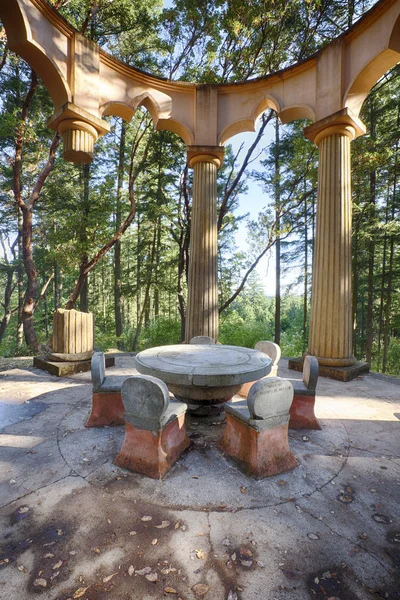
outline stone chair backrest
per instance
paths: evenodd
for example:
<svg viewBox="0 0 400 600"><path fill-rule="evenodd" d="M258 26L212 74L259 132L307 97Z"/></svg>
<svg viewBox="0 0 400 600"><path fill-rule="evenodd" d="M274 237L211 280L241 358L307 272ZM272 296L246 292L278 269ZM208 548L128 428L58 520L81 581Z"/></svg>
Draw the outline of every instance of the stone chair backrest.
<svg viewBox="0 0 400 600"><path fill-rule="evenodd" d="M142 420L157 421L164 415L168 408L170 400L167 385L162 381L157 378L147 375L131 376L123 382L121 393L126 415Z"/></svg>
<svg viewBox="0 0 400 600"><path fill-rule="evenodd" d="M191 344L204 345L213 345L216 343L215 342L211 337L207 336L196 336L192 338L191 339L189 343Z"/></svg>
<svg viewBox="0 0 400 600"><path fill-rule="evenodd" d="M249 392L247 399L247 403L251 418L256 420L267 419L276 416L289 413L289 410L292 403L294 394L292 385L290 381L276 377L264 378L254 383Z"/></svg>
<svg viewBox="0 0 400 600"><path fill-rule="evenodd" d="M317 385L319 370L319 366L318 359L314 356L307 355L304 359L303 368L303 382L307 389L311 390L315 390Z"/></svg>
<svg viewBox="0 0 400 600"><path fill-rule="evenodd" d="M91 375L93 387L97 389L101 387L105 379L105 355L101 352L95 352L92 357L91 362Z"/></svg>
<svg viewBox="0 0 400 600"><path fill-rule="evenodd" d="M256 342L255 349L266 354L271 358L272 362L272 366L277 365L280 359L281 355L281 350L279 345L271 341L263 341Z"/></svg>

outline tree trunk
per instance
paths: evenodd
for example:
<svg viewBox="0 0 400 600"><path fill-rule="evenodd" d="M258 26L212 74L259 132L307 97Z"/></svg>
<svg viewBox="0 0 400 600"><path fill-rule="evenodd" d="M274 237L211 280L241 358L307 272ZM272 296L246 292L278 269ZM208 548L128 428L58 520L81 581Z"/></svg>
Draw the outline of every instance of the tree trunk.
<svg viewBox="0 0 400 600"><path fill-rule="evenodd" d="M366 346L366 361L371 368L372 356L373 334L373 313L374 291L374 275L375 235L373 230L375 225L376 182L376 170L370 172L370 192L369 209L370 238L368 244L368 289L367 312L367 322L366 327L367 331ZM371 96L370 106L371 118L371 138L375 140L375 117L373 100Z"/></svg>
<svg viewBox="0 0 400 600"><path fill-rule="evenodd" d="M25 270L27 277L27 281L22 312L22 318L25 341L28 346L38 353L39 347L33 321L33 314L35 307L35 303L37 296L37 278L38 274L33 260L32 243L32 211L25 206L22 210L23 220L23 257Z"/></svg>
<svg viewBox="0 0 400 600"><path fill-rule="evenodd" d="M18 348L21 348L23 343L23 322L22 318L24 298L24 279L23 272L24 274L23 261L23 245L22 220L23 222L22 211L18 205L17 209L18 213L18 257L19 263L17 273L18 281L17 285L18 291L18 313L17 336L17 344Z"/></svg>
<svg viewBox="0 0 400 600"><path fill-rule="evenodd" d="M303 303L303 348L305 351L307 344L307 316L308 304L307 300L308 290L308 235L307 216L308 218L307 209L307 199L305 195L304 206L304 280ZM305 192L306 190L306 178L305 180Z"/></svg>
<svg viewBox="0 0 400 600"><path fill-rule="evenodd" d="M4 301L3 305L4 309L4 314L2 319L0 323L0 344L4 336L9 322L12 314L11 305L11 300L13 289L13 283L14 269L10 267L7 269L6 276L6 283L4 293Z"/></svg>

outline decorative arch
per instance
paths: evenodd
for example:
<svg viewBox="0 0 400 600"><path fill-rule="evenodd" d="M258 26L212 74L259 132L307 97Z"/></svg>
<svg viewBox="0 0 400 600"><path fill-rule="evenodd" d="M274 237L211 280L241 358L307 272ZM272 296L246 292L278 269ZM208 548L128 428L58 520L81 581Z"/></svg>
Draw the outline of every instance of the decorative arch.
<svg viewBox="0 0 400 600"><path fill-rule="evenodd" d="M38 74L41 79L48 90L53 103L57 108L72 100L72 95L68 83L56 63L51 60L37 42L33 38L29 22L24 10L17 2L8 4L7 9L2 16L3 23L5 28L9 47L28 63Z"/></svg>
<svg viewBox="0 0 400 600"><path fill-rule="evenodd" d="M285 124L295 120L302 119L307 119L315 122L316 118L314 110L310 106L306 105L291 105L283 108L279 113L279 117L282 123Z"/></svg>
<svg viewBox="0 0 400 600"><path fill-rule="evenodd" d="M354 79L349 86L344 95L343 102L343 106L349 108L354 115L358 116L364 101L371 89L375 84L386 72L400 61L400 54L392 50L388 49L383 51L367 64Z"/></svg>
<svg viewBox="0 0 400 600"><path fill-rule="evenodd" d="M254 132L256 129L256 121L267 109L272 109L279 113L280 107L278 101L272 96L266 94L263 98L252 111L248 117L239 119L230 124L223 129L219 137L219 143L223 146L232 136L245 132Z"/></svg>

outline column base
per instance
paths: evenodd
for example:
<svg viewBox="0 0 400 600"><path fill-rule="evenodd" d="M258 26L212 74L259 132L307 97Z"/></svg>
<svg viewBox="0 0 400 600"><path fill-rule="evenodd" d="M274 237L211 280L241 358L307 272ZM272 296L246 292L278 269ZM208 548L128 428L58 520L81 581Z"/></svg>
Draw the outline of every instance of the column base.
<svg viewBox="0 0 400 600"><path fill-rule="evenodd" d="M319 364L319 376L346 382L350 381L361 375L369 374L369 367L368 363L360 361L356 361L356 363L348 366L335 366ZM303 370L303 357L299 358L289 358L288 365L289 369L302 372Z"/></svg>
<svg viewBox="0 0 400 600"><path fill-rule="evenodd" d="M79 361L60 362L48 360L48 356L38 356L33 359L33 367L49 372L52 375L59 377L67 377L67 376L91 370L91 360ZM112 356L106 356L106 367L111 367L115 365L115 358Z"/></svg>

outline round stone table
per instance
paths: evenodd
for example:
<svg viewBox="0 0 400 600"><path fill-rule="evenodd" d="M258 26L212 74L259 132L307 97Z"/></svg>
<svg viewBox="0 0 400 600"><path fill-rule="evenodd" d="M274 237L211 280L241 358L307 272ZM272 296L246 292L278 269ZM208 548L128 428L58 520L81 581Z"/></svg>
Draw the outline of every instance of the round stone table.
<svg viewBox="0 0 400 600"><path fill-rule="evenodd" d="M259 351L241 347L221 345L217 344L205 345L180 344L152 348L139 353L136 357L137 370L141 373L157 377L166 383L170 391L174 394L176 398L187 403L191 413L200 416L212 415L221 413L223 409L222 404L227 401L240 390L243 383L257 380L268 374L271 368L271 359L265 354Z"/></svg>

